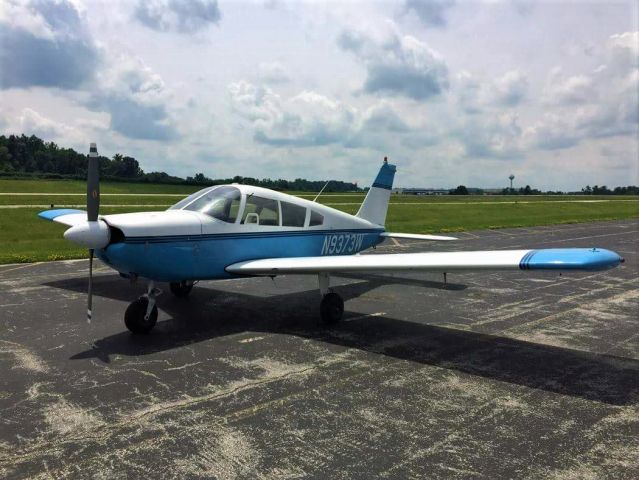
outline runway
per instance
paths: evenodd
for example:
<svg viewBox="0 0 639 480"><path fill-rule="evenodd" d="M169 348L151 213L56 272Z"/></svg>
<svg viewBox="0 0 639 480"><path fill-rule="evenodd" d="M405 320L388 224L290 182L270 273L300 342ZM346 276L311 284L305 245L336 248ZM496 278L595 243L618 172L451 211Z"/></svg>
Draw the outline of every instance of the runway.
<svg viewBox="0 0 639 480"><path fill-rule="evenodd" d="M176 299L163 284L158 325L149 336L131 336L121 321L127 305L145 290L143 282L133 285L102 265L95 274L94 323L86 325L87 260L0 266L0 478L487 478L636 478L639 461L639 220L467 232L456 242L388 242L370 253L600 246L619 252L627 261L613 271L564 274L526 272L450 274L446 284L435 274L357 275L334 277L335 290L346 299L345 321L329 330L318 325L319 296L316 278L296 276L198 283L188 299Z"/></svg>

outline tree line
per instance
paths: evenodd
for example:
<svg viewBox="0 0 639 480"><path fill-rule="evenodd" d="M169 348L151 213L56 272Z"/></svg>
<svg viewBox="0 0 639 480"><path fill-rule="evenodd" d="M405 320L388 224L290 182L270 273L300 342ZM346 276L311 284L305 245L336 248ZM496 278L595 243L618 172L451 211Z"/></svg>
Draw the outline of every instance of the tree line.
<svg viewBox="0 0 639 480"><path fill-rule="evenodd" d="M0 177L24 177L58 179L85 179L87 170L87 156L70 148L63 148L52 142L46 142L35 135L27 136L23 135L0 135ZM327 181L315 181L298 178L294 180L259 178L236 176L232 178L210 178L201 173L183 178L170 175L165 172L145 172L135 158L117 153L111 158L100 156L100 176L105 180L150 183L200 185L204 186L231 183L238 183L263 187L278 190L319 191ZM324 191L331 192L360 191L356 183L331 180Z"/></svg>
<svg viewBox="0 0 639 480"><path fill-rule="evenodd" d="M567 192L559 191L542 191L527 185L519 189L511 188L504 188L497 194L502 195L639 195L639 186L616 187L612 190L605 186L599 186L595 185L594 187L587 186L578 191L571 191ZM481 195L485 193L483 189L469 188L463 185L462 185L448 191L448 195Z"/></svg>

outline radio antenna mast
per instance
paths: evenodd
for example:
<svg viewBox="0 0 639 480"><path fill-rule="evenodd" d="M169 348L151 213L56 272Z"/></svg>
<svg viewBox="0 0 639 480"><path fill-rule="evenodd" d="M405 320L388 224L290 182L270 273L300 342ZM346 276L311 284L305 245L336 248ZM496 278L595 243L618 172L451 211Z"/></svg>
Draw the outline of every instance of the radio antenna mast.
<svg viewBox="0 0 639 480"><path fill-rule="evenodd" d="M314 197L313 202L317 202L316 201L322 193L326 187L330 182L330 180L326 182L326 183L322 188L315 198Z"/></svg>

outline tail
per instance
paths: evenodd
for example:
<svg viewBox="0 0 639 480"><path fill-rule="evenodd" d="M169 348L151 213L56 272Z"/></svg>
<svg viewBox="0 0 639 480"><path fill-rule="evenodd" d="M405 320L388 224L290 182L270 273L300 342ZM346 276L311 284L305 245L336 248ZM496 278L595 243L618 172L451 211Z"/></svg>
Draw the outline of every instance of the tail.
<svg viewBox="0 0 639 480"><path fill-rule="evenodd" d="M386 156L384 162L374 182L368 192L356 216L379 225L384 225L391 193L396 167L395 165L388 164Z"/></svg>

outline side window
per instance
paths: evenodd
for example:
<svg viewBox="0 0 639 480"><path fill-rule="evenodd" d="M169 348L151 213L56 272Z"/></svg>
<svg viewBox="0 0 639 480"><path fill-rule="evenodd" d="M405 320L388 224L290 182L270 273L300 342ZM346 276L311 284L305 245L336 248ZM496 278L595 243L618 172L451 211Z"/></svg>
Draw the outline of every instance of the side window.
<svg viewBox="0 0 639 480"><path fill-rule="evenodd" d="M280 202L281 206L282 214L282 226L295 227L303 227L304 225L306 214L306 208L304 207L287 202Z"/></svg>
<svg viewBox="0 0 639 480"><path fill-rule="evenodd" d="M309 226L315 226L322 225L323 223L324 217L320 214L314 211L311 211L310 220Z"/></svg>
<svg viewBox="0 0 639 480"><path fill-rule="evenodd" d="M279 212L278 203L276 200L268 199L249 194L246 199L246 203L241 223L256 223L260 225L275 226L279 225ZM250 216L247 222L247 216Z"/></svg>

